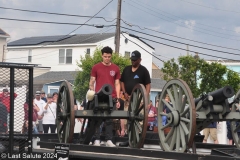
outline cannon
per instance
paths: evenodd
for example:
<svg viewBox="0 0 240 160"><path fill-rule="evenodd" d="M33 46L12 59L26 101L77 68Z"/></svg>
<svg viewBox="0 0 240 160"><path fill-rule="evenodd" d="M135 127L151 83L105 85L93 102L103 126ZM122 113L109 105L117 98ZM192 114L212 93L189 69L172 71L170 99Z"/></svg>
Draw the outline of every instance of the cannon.
<svg viewBox="0 0 240 160"><path fill-rule="evenodd" d="M71 143L73 140L74 127L75 123L75 118L83 118L83 127L87 118L88 120L87 127L84 133L82 126L79 136L79 144L89 144L96 130L101 124L105 119L127 119L128 123L128 129L129 143L130 147L135 148L142 148L145 139L147 128L147 107L148 99L146 93L145 87L141 84L137 84L134 88L130 97L130 99L128 111L122 111L114 110L114 103L113 99L111 95L112 91L112 87L107 84L102 87L100 91L95 94L93 100L88 102L87 108L84 110L74 110L74 99L71 86L69 82L65 81L61 84L59 91L59 95L57 101L56 119L57 129L58 138L60 143Z"/></svg>
<svg viewBox="0 0 240 160"><path fill-rule="evenodd" d="M195 153L197 148L194 148L194 139L195 135L208 126L211 122L226 121L231 121L231 128L233 136L234 141L236 142L236 146L239 147L240 143L237 131L240 130L240 124L238 123L240 120L240 113L236 111L239 103L240 91L236 94L233 102L231 103L228 102L228 98L234 97L234 91L232 87L226 86L217 90L201 96L200 98L194 99L191 91L187 84L183 80L179 79L174 79L167 82L163 88L160 98L160 102L158 108L158 132L160 141L160 145L163 150L167 151L186 152L187 149L192 148ZM164 113L163 109L164 104L170 109L171 113ZM165 125L162 124L162 119L163 115L167 117L167 124ZM171 104L165 101L165 96L169 94Z"/></svg>

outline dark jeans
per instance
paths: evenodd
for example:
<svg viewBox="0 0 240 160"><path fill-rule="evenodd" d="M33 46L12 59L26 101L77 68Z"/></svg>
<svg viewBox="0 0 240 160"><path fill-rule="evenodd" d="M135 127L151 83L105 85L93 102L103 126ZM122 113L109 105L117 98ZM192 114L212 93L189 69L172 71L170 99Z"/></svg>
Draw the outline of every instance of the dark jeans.
<svg viewBox="0 0 240 160"><path fill-rule="evenodd" d="M113 134L112 129L113 131L113 123L112 119L107 119L105 122L105 140L107 141L108 140L112 140ZM100 134L102 133L100 133L102 129L96 128L96 132L94 138L95 136L96 140L100 140Z"/></svg>
<svg viewBox="0 0 240 160"><path fill-rule="evenodd" d="M49 128L50 126L51 133L55 133L56 127L56 125L54 124L43 124L44 133L48 133Z"/></svg>

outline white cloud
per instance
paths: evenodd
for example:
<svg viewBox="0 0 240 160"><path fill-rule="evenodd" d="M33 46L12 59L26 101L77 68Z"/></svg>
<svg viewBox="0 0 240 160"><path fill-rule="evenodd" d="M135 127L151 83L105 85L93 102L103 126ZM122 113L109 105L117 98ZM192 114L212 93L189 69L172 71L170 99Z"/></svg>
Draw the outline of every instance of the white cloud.
<svg viewBox="0 0 240 160"><path fill-rule="evenodd" d="M237 34L239 34L240 32L240 27L235 27L235 29L234 29Z"/></svg>
<svg viewBox="0 0 240 160"><path fill-rule="evenodd" d="M195 20L187 20L184 22L187 27L191 29L193 29L196 24Z"/></svg>

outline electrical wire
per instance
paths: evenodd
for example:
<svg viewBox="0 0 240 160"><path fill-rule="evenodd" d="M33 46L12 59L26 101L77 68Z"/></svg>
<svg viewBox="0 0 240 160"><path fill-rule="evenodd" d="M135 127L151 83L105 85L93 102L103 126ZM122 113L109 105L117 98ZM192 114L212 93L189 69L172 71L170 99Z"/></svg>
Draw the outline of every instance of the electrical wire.
<svg viewBox="0 0 240 160"><path fill-rule="evenodd" d="M235 41L240 41L240 40L236 39L229 38L222 36L217 35L210 33L199 30L200 29L190 28L188 27L171 21L158 16L158 15L153 14L140 8L136 7L136 6L131 4L126 1L123 1L129 4L131 6L140 10L142 10L142 11L147 13L151 15L161 19L165 21L167 21L171 23L175 24L181 27L193 30L204 34L213 36L225 39L227 39ZM223 34L218 32L217 32L219 34ZM207 29L203 29L201 30L205 30ZM213 32L215 31L210 31ZM239 37L238 35L237 37Z"/></svg>
<svg viewBox="0 0 240 160"><path fill-rule="evenodd" d="M169 34L155 30L145 27L141 27L141 26L135 24L131 24L122 19L121 19L124 23L131 27L133 27L131 26L137 27L142 30L147 30L162 34L173 37L185 40L190 41L197 43L206 45L211 46L222 48L232 50L240 51L240 49L233 48L221 46L213 44L202 42L190 39L177 36L170 34Z"/></svg>
<svg viewBox="0 0 240 160"><path fill-rule="evenodd" d="M133 0L131 2L134 2L135 4L137 4L143 7L146 8L149 10L153 11L154 12L158 13L158 14L160 14L166 17L168 17L174 20L177 20L177 17L178 19L183 19L182 17L177 16L171 13L168 13L168 12L159 9L159 8L157 8L146 3L144 5L143 4L140 4L140 2L139 1L133 1ZM224 31L230 31L235 33L235 31L231 30L220 28L215 26L208 25L197 22L197 24L202 25L202 26L211 27L211 28L216 28L216 29L224 30ZM170 15L170 16L166 16L165 14L159 13L159 11L166 13L167 15ZM172 17L176 17L176 18L172 18ZM172 16L171 18L170 16ZM152 10L155 9L155 10ZM148 7L147 7L148 6Z"/></svg>
<svg viewBox="0 0 240 160"><path fill-rule="evenodd" d="M129 40L129 41L133 43L141 48L154 57L162 62L166 62L164 61L153 54L148 51L144 48L138 44L132 41L128 38L125 37L122 31L121 33L123 36L124 37ZM136 38L136 37L135 36L135 38ZM139 38L138 37L138 39L139 39Z"/></svg>
<svg viewBox="0 0 240 160"><path fill-rule="evenodd" d="M51 12L39 11L29 10L16 8L2 7L0 5L0 9L14 10L17 11L30 12L37 13L48 14L55 15L64 16L79 17L90 18L93 16L79 15L67 14L61 13ZM107 22L113 22L113 21L117 19L115 18L112 20L106 20L107 19L104 17L95 17L93 18L102 19L106 21Z"/></svg>
<svg viewBox="0 0 240 160"><path fill-rule="evenodd" d="M22 21L27 22L42 23L56 24L65 25L79 25L83 26L81 25L96 27L100 28L105 27L111 27L111 25L102 25L90 24L86 24L86 22L82 24L74 23L59 22L43 21L30 20L22 19L16 19L8 18L0 17L0 19L14 21Z"/></svg>
<svg viewBox="0 0 240 160"><path fill-rule="evenodd" d="M148 39L148 38L141 37L134 35L130 34L128 35L134 37L138 39L142 39L156 43L164 45L170 47L177 49L186 51L194 53L196 53L207 56L212 57L224 59L227 60L238 61L240 60L226 58L217 56L211 55L196 51L190 50L185 49L171 45L170 45L156 41Z"/></svg>
<svg viewBox="0 0 240 160"><path fill-rule="evenodd" d="M212 9L221 11L230 12L236 13L240 13L240 12L228 10L216 8L203 5L202 5L195 3L184 0L181 0L181 1L194 5L201 7Z"/></svg>
<svg viewBox="0 0 240 160"><path fill-rule="evenodd" d="M232 55L236 55L239 56L240 54L239 54L228 52L218 50L207 48L194 45L181 42L177 41L164 38L157 36L142 32L134 30L129 28L124 27L120 27L131 31L132 31L143 34L153 37L169 41L181 44L187 45L198 48L208 50L217 52L224 53Z"/></svg>

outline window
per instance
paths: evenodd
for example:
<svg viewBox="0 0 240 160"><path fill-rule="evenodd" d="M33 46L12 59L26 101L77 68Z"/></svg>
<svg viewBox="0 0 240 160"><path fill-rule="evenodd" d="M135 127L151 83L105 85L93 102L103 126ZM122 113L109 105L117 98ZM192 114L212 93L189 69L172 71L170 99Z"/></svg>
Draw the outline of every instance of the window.
<svg viewBox="0 0 240 160"><path fill-rule="evenodd" d="M30 49L28 53L28 62L32 62L32 50Z"/></svg>
<svg viewBox="0 0 240 160"><path fill-rule="evenodd" d="M130 58L130 52L126 51L125 52L125 58Z"/></svg>
<svg viewBox="0 0 240 160"><path fill-rule="evenodd" d="M72 64L72 49L67 49L66 52L66 64Z"/></svg>
<svg viewBox="0 0 240 160"><path fill-rule="evenodd" d="M87 54L91 55L90 54L90 48L87 48L86 53Z"/></svg>
<svg viewBox="0 0 240 160"><path fill-rule="evenodd" d="M72 49L59 49L59 64L66 64L64 63L68 64L72 64Z"/></svg>

